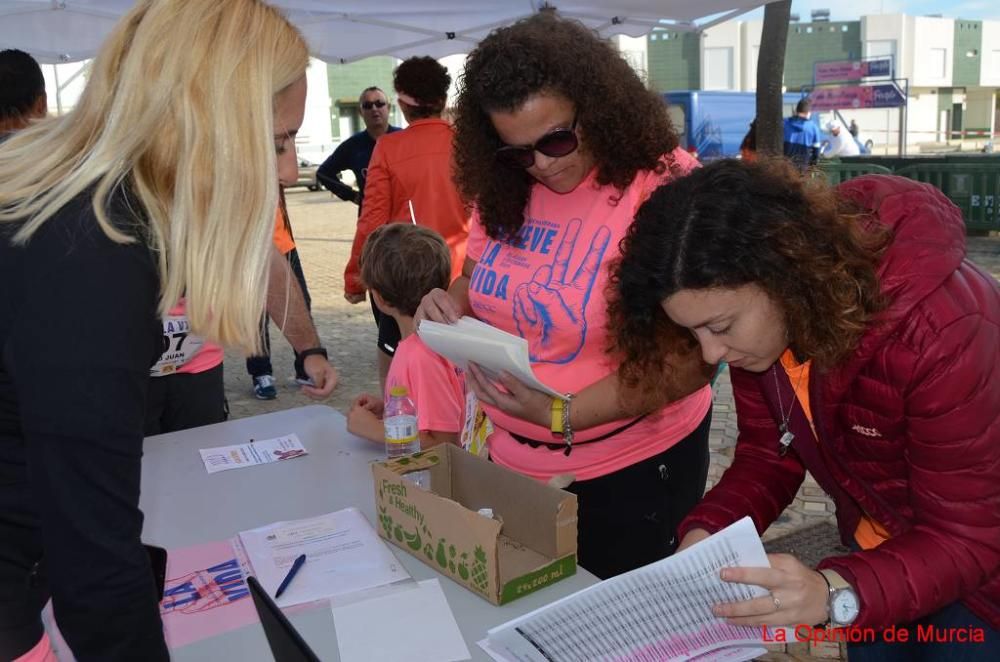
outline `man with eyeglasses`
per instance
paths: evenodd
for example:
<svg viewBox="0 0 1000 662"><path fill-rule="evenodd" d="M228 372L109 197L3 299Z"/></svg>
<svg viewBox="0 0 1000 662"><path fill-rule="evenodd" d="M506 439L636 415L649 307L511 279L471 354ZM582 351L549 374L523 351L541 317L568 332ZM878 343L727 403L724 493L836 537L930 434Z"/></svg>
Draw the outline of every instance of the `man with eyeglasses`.
<svg viewBox="0 0 1000 662"><path fill-rule="evenodd" d="M377 141L383 134L401 130L389 124L389 105L385 94L380 88L372 86L366 89L361 94L359 100L360 112L366 128L350 137L338 146L331 156L327 158L317 171L317 180L340 199L358 204L360 216L368 165ZM358 186L357 190L341 181L338 175L345 170L352 170Z"/></svg>

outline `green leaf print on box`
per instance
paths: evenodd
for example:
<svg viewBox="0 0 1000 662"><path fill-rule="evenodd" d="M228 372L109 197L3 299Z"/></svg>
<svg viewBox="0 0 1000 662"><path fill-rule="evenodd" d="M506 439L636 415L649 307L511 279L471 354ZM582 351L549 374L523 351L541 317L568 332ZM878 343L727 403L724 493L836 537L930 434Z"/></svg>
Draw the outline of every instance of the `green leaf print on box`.
<svg viewBox="0 0 1000 662"><path fill-rule="evenodd" d="M419 551L422 546L422 539L419 531L415 529L412 533L401 525L393 522L392 516L387 513L385 507L379 506L378 520L380 525L384 531L387 539L394 539L400 543L404 543L410 550ZM427 531L426 525L423 530Z"/></svg>
<svg viewBox="0 0 1000 662"><path fill-rule="evenodd" d="M445 553L444 538L440 538L438 543L436 556L435 558L439 566L443 569L447 568L448 562L447 557Z"/></svg>
<svg viewBox="0 0 1000 662"><path fill-rule="evenodd" d="M473 561L470 568L470 553L463 550L443 537L437 537L437 543L432 543L435 537L425 521L414 522L412 532L409 528L411 517L417 517L422 521L422 515L414 509L409 513L412 504L403 504L395 503L396 507L406 507L404 521L396 522L386 506L379 505L377 516L384 538L410 550L417 556L422 552L428 563L436 568L484 595L489 596L489 580L486 565L487 557L485 551L478 544L472 553ZM391 483L386 491L380 487L379 492L380 499L394 496Z"/></svg>
<svg viewBox="0 0 1000 662"><path fill-rule="evenodd" d="M472 567L472 577L473 585L481 592L486 593L489 585L488 576L486 570L486 555L481 546L477 545L474 552L475 560Z"/></svg>

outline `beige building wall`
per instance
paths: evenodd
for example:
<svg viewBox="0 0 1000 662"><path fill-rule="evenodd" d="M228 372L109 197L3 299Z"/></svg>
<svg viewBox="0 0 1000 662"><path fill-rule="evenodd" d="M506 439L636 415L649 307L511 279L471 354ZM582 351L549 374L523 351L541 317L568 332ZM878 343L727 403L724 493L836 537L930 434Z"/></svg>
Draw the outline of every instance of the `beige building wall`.
<svg viewBox="0 0 1000 662"><path fill-rule="evenodd" d="M982 43L980 85L987 87L1000 87L1000 21L982 21Z"/></svg>
<svg viewBox="0 0 1000 662"><path fill-rule="evenodd" d="M758 56L761 42L762 26L762 20L745 21L741 27L741 60L744 65L741 69L741 89L745 91L756 91L757 81L756 83Z"/></svg>
<svg viewBox="0 0 1000 662"><path fill-rule="evenodd" d="M908 17L908 23L912 23L912 72L909 77L911 87L950 87L952 83L954 64L954 19L948 18L916 17Z"/></svg>
<svg viewBox="0 0 1000 662"><path fill-rule="evenodd" d="M733 20L708 29L702 35L700 55L701 61L701 90L720 90L741 91L743 84L740 22Z"/></svg>

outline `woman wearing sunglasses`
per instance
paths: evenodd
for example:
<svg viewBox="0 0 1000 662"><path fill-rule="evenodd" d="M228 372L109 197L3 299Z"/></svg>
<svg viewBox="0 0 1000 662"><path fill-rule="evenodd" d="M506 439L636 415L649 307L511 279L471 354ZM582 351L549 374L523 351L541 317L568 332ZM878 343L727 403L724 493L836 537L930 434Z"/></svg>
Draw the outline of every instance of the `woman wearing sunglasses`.
<svg viewBox="0 0 1000 662"><path fill-rule="evenodd" d="M679 337L660 385L646 392L621 387L614 362L608 361L605 294L609 267L639 205L657 185L690 171L697 163L680 149L662 101L646 87L618 52L583 26L545 12L491 34L469 55L456 109L456 179L463 194L477 205L463 274L447 291L437 290L424 297L421 313L428 319L451 322L467 314L528 340L533 369L542 382L573 397L566 404L505 376L499 385L488 382L473 366L469 379L497 428L488 443L493 461L537 479L565 485L579 497L579 564L602 578L612 576L664 557L675 549L675 526L702 495L707 473L711 394L706 373L689 340Z"/></svg>
<svg viewBox="0 0 1000 662"><path fill-rule="evenodd" d="M119 21L93 62L84 94L70 114L31 125L0 146L0 448L0 661L52 659L40 612L51 595L57 624L76 660L106 662L168 660L150 557L140 541L144 517L139 508L143 432L150 368L163 351L161 320L183 295L192 331L215 342L255 350L266 295L279 179L296 178L295 136L304 117L308 48L298 31L274 8L258 0L142 0Z"/></svg>

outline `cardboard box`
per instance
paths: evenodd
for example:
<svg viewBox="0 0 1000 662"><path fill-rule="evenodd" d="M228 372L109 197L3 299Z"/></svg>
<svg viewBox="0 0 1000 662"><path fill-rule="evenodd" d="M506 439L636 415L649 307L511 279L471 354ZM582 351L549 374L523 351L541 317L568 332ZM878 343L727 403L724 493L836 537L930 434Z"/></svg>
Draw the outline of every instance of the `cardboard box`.
<svg viewBox="0 0 1000 662"><path fill-rule="evenodd" d="M466 452L448 443L430 450L372 465L380 535L496 605L501 605L576 573L577 496L545 485ZM431 478L429 492L402 478L402 474L425 469ZM477 513L480 508L492 508L493 519Z"/></svg>

